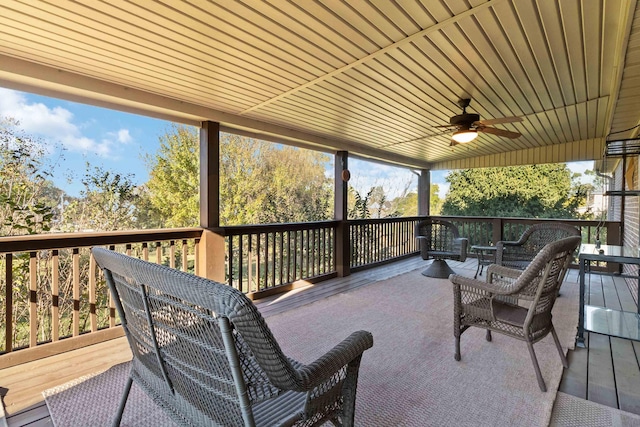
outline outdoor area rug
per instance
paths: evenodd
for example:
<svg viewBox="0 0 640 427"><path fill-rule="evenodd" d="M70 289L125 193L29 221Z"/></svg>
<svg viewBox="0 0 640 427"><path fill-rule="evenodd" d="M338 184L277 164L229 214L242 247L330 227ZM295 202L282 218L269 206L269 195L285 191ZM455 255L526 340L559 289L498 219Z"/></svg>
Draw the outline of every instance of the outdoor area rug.
<svg viewBox="0 0 640 427"><path fill-rule="evenodd" d="M562 365L551 336L534 345L549 392L540 392L525 343L496 333L492 342L485 341L485 331L474 327L464 333L461 340L462 361L454 361L452 286L447 279L427 279L416 270L266 318L286 354L305 363L310 363L354 331L361 329L370 331L374 338L374 346L363 354L357 394L356 426L548 426L562 371ZM46 392L46 400L55 426L108 425L117 407L127 377L128 363L114 367L102 374ZM563 348L572 348L576 331L578 307L578 286L574 281L565 283L554 308L554 322ZM135 384L125 411L122 425L172 425Z"/></svg>
<svg viewBox="0 0 640 427"><path fill-rule="evenodd" d="M576 427L636 427L640 426L640 416L594 402L585 400L562 392L558 392L550 423L550 427L565 427L569 426Z"/></svg>

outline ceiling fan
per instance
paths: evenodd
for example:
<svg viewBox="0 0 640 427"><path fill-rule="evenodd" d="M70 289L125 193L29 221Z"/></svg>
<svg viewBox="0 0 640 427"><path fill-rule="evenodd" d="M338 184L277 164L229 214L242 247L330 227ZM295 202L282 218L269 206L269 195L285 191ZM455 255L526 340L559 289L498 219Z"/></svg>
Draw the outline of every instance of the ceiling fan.
<svg viewBox="0 0 640 427"><path fill-rule="evenodd" d="M469 142L476 138L479 132L489 133L494 135L513 139L521 136L520 133L492 127L488 125L517 122L522 121L522 118L513 116L484 120L480 120L479 114L471 113L467 113L466 108L470 105L471 99L460 99L457 104L463 109L462 114L451 117L448 125L436 126L442 128L450 128L455 131L452 136L451 146Z"/></svg>

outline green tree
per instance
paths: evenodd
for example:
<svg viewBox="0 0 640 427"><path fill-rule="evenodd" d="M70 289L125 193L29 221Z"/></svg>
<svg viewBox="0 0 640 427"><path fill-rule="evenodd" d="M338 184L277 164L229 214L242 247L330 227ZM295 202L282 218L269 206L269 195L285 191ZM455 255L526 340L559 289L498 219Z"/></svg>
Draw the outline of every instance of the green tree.
<svg viewBox="0 0 640 427"><path fill-rule="evenodd" d="M325 165L329 158L321 153L289 147L232 134L222 133L220 143L220 223L226 225L314 221L328 219L331 215L332 190L330 181L325 175ZM164 226L177 227L199 225L199 138L198 129L175 125L169 132L160 138L160 151L146 160L151 175L147 185L150 203L164 221Z"/></svg>
<svg viewBox="0 0 640 427"><path fill-rule="evenodd" d="M438 184L432 184L430 187L430 215L440 215L443 207L444 201L439 195L440 188Z"/></svg>
<svg viewBox="0 0 640 427"><path fill-rule="evenodd" d="M137 228L136 205L139 198L138 191L131 174L123 175L104 170L100 167L92 167L87 162L85 175L82 180L83 188L80 192L80 198L72 199L64 209L62 229L66 231L111 231Z"/></svg>
<svg viewBox="0 0 640 427"><path fill-rule="evenodd" d="M162 227L193 227L199 225L199 136L197 128L175 125L171 129L159 138L160 148L156 154L147 156L146 162L150 177L146 185L149 204L158 214L153 214L147 208L147 216L162 218Z"/></svg>
<svg viewBox="0 0 640 427"><path fill-rule="evenodd" d="M10 118L2 118L0 122L0 175L0 233L4 236L44 233L50 230L56 213L57 199L61 193L60 189L55 188L49 179L51 175L49 170L52 166L45 163L44 158L44 146L41 142L26 134L19 129L19 122Z"/></svg>
<svg viewBox="0 0 640 427"><path fill-rule="evenodd" d="M552 218L579 218L578 207L583 204L586 196L585 188L574 184L571 173L566 164L545 164L514 167L469 169L454 171L447 176L450 187L442 209L442 215L452 215L502 217Z"/></svg>
<svg viewBox="0 0 640 427"><path fill-rule="evenodd" d="M413 216L417 215L418 209L418 196L417 192L409 192L408 194L399 197L392 200L392 204L394 204L396 208L395 209L397 216Z"/></svg>
<svg viewBox="0 0 640 427"><path fill-rule="evenodd" d="M354 189L350 187L350 193L349 218L368 218L399 217L414 216L418 214L418 195L416 191L409 191L408 186L403 193L403 194L389 201L386 200L386 195L382 192L383 186L371 187L370 193L363 197ZM439 196L439 186L432 183L430 191L430 215L439 215L441 211L444 200Z"/></svg>

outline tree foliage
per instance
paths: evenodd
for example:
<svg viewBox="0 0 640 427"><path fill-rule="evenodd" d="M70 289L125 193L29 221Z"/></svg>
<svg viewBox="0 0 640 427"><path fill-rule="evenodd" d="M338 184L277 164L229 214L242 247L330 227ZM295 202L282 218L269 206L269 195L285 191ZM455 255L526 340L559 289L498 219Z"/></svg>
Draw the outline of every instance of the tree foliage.
<svg viewBox="0 0 640 427"><path fill-rule="evenodd" d="M236 135L222 133L220 144L220 221L222 225L297 222L324 220L331 216L332 190L330 181L325 175L325 165L329 157L321 153L289 147L282 147L276 144ZM172 130L160 138L160 149L157 154L149 158L147 164L150 170L150 178L147 184L150 203L164 220L164 226L176 227L197 226L199 222L199 137L197 129L175 125Z"/></svg>
<svg viewBox="0 0 640 427"><path fill-rule="evenodd" d="M82 180L83 188L80 192L80 198L71 198L68 204L64 208L61 228L65 231L110 231L132 229L137 228L139 224L136 215L137 204L140 199L133 175L129 174L123 175L105 170L101 167L92 167L87 162L85 174Z"/></svg>
<svg viewBox="0 0 640 427"><path fill-rule="evenodd" d="M61 191L55 188L49 179L51 175L49 167L44 161L45 150L40 142L22 132L19 128L19 122L9 118L2 118L0 122L0 175L0 234L6 236L28 234L36 234L50 231L54 219L57 200Z"/></svg>
<svg viewBox="0 0 640 427"><path fill-rule="evenodd" d="M578 218L577 208L585 201L585 189L573 182L571 173L566 164L545 164L514 167L471 169L454 171L447 176L450 187L442 209L442 215L449 215L503 217L552 218Z"/></svg>
<svg viewBox="0 0 640 427"><path fill-rule="evenodd" d="M156 218L162 218L162 227L191 227L199 225L199 136L197 128L174 125L168 132L159 137L159 150L155 155L147 157L146 161L149 172L149 179L146 185L148 191L149 203L157 213ZM154 217L152 213L147 213L149 217Z"/></svg>
<svg viewBox="0 0 640 427"><path fill-rule="evenodd" d="M432 184L430 187L430 204L429 211L431 215L440 215L443 207L444 201L439 194L440 188L438 184Z"/></svg>

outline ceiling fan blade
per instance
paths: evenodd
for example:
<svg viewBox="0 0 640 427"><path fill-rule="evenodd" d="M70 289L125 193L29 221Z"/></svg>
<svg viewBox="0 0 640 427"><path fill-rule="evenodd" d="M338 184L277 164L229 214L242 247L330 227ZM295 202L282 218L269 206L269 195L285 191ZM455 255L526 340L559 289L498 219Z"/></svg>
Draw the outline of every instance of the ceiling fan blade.
<svg viewBox="0 0 640 427"><path fill-rule="evenodd" d="M457 126L449 124L450 125L445 125L433 126L433 128L449 128L453 129L457 128Z"/></svg>
<svg viewBox="0 0 640 427"><path fill-rule="evenodd" d="M513 116L511 117L505 117L492 119L482 120L475 122L481 125L492 125L506 123L520 122L524 120L520 117Z"/></svg>
<svg viewBox="0 0 640 427"><path fill-rule="evenodd" d="M510 138L512 139L517 138L521 136L521 134L517 132L514 132L502 129L494 128L490 127L486 127L482 126L484 127L478 127L476 131L488 133L502 137Z"/></svg>

